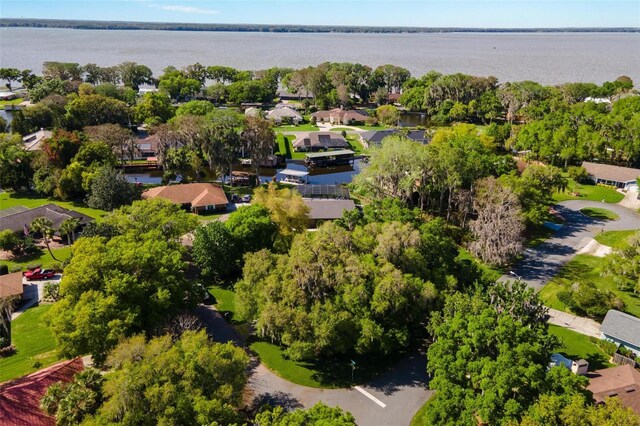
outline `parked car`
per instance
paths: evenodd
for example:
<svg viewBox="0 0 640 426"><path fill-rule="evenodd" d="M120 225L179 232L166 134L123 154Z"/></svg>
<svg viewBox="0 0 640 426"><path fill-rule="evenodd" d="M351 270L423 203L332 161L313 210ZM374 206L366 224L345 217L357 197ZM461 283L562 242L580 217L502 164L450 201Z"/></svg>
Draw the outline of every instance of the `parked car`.
<svg viewBox="0 0 640 426"><path fill-rule="evenodd" d="M50 269L46 269L36 268L37 269L30 270L24 273L24 277L29 281L34 280L40 280L53 278L55 275L55 271Z"/></svg>
<svg viewBox="0 0 640 426"><path fill-rule="evenodd" d="M242 197L242 202L249 203L251 200L251 195L247 194Z"/></svg>

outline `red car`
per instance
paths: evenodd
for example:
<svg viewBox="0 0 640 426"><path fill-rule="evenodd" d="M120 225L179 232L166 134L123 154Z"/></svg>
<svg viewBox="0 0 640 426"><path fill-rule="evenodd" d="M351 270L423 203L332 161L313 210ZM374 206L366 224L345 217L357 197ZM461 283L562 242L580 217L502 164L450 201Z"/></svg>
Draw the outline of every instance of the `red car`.
<svg viewBox="0 0 640 426"><path fill-rule="evenodd" d="M37 269L30 270L24 273L24 277L28 280L40 280L53 278L55 275L55 271L50 269L46 269L36 268Z"/></svg>

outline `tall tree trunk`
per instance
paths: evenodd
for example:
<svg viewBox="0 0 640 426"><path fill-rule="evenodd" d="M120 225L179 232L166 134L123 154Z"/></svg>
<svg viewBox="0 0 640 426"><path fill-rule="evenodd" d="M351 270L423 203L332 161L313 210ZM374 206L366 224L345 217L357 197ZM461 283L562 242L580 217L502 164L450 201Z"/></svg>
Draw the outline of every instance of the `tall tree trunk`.
<svg viewBox="0 0 640 426"><path fill-rule="evenodd" d="M43 238L48 251L49 251L50 255L51 255L52 259L57 261L59 260L55 257L50 248L49 242L47 237L46 236Z"/></svg>

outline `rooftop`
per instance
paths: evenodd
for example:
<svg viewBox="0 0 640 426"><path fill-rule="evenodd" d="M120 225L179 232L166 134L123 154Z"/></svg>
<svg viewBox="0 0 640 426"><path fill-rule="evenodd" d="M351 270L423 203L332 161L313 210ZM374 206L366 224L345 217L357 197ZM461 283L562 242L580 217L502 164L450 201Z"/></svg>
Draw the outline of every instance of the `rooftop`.
<svg viewBox="0 0 640 426"><path fill-rule="evenodd" d="M80 220L80 226L93 221L91 217L75 211L66 209L55 204L47 204L42 206L26 210L2 217L1 229L10 229L15 232L21 232L26 224L27 228L33 220L39 217L44 217L51 221L53 229L57 229L64 220L71 218L76 218Z"/></svg>
<svg viewBox="0 0 640 426"><path fill-rule="evenodd" d="M185 184L163 186L152 188L143 193L143 198L153 198L158 197L166 199L177 204L191 204L192 207L203 207L211 205L224 205L228 204L228 200L223 190L220 186L209 183L191 183Z"/></svg>
<svg viewBox="0 0 640 426"><path fill-rule="evenodd" d="M18 379L0 384L0 424L4 425L53 426L57 423L54 418L43 413L40 409L40 400L50 385L59 382L70 382L75 374L83 370L84 366L81 357L72 360L62 362Z"/></svg>
<svg viewBox="0 0 640 426"><path fill-rule="evenodd" d="M293 143L293 148L323 148L327 149L332 148L347 148L349 145L345 138L340 134L333 132L310 132L300 134Z"/></svg>
<svg viewBox="0 0 640 426"><path fill-rule="evenodd" d="M594 394L594 399L598 402L602 402L608 397L618 397L624 406L631 408L633 411L640 415L640 373L629 365L622 365L616 367L600 370L587 374L589 381L588 390Z"/></svg>
<svg viewBox="0 0 640 426"><path fill-rule="evenodd" d="M295 176L302 177L309 175L309 172L292 169L285 169L277 173L279 174L291 176Z"/></svg>
<svg viewBox="0 0 640 426"><path fill-rule="evenodd" d="M346 150L339 150L323 152L311 153L307 153L306 156L308 158L321 158L334 156L349 155L354 155L355 153L354 151L345 149Z"/></svg>
<svg viewBox="0 0 640 426"><path fill-rule="evenodd" d="M640 348L640 318L612 309L608 311L601 325L601 332L608 336L633 345Z"/></svg>
<svg viewBox="0 0 640 426"><path fill-rule="evenodd" d="M23 277L22 272L15 272L10 274L0 275L0 299L7 297L22 295L23 293Z"/></svg>
<svg viewBox="0 0 640 426"><path fill-rule="evenodd" d="M309 218L313 220L328 220L341 218L345 210L348 211L355 209L355 204L353 200L320 199L304 199L305 204L310 208Z"/></svg>
<svg viewBox="0 0 640 426"><path fill-rule="evenodd" d="M582 165L587 171L591 175L599 179L600 179L618 182L628 182L635 181L640 175L640 169L596 163L588 162L584 161Z"/></svg>

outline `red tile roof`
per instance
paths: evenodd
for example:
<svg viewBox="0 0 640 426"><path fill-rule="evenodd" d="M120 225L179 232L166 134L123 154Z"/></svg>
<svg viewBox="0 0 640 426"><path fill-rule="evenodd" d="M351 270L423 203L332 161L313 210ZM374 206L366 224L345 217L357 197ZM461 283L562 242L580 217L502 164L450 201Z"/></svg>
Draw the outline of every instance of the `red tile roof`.
<svg viewBox="0 0 640 426"><path fill-rule="evenodd" d="M81 357L72 360L62 362L18 379L0 384L0 425L23 426L55 426L55 419L43 413L39 407L41 399L49 386L60 381L71 382L75 374L83 370L84 366Z"/></svg>

